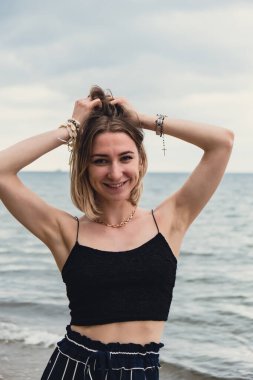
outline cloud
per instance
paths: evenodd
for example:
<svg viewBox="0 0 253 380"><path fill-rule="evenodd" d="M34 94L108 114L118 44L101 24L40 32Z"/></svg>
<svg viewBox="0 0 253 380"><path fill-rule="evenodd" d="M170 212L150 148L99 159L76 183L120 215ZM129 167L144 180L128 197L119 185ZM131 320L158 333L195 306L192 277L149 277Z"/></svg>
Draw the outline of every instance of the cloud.
<svg viewBox="0 0 253 380"><path fill-rule="evenodd" d="M15 138L22 137L35 130L42 131L56 126L70 115L75 100L86 95L91 85L96 84L112 90L115 96L124 95L142 112L153 114L163 112L174 118L182 118L215 123L229 127L239 134L237 149L245 151L252 137L251 121L253 116L251 109L253 52L251 37L253 30L253 5L251 1L232 1L215 0L208 2L201 0L156 1L152 0L130 0L124 3L113 0L97 3L92 1L76 0L72 2L56 1L33 2L29 0L14 0L10 2L2 2L0 6L0 27L1 39L0 62L1 79L0 102L1 122L11 126ZM183 143L170 138L170 152L180 157L180 168L191 168L199 154ZM159 147L160 141L147 134L147 146L151 153L151 166L159 170L167 165L158 163L152 157ZM12 137L5 128L1 142L5 146L12 142Z"/></svg>
<svg viewBox="0 0 253 380"><path fill-rule="evenodd" d="M253 29L252 22L253 7L246 2L231 3L228 8L222 0L216 7L212 6L207 12L198 0L199 9L193 6L194 2L186 2L185 6L172 6L172 2L148 2L146 6L140 6L138 1L133 1L128 4L114 1L102 2L95 10L93 2L87 1L81 2L75 1L72 6L66 6L65 2L60 7L53 3L43 2L43 6L37 3L28 8L31 3L26 1L23 8L2 21L1 32L6 53L11 49L15 49L16 59L30 68L30 75L38 76L42 78L94 66L99 67L120 65L125 61L131 61L141 54L151 54L176 62L178 68L194 69L203 72L217 73L238 70L239 66L245 69L249 68L252 62L252 54L250 37ZM75 12L75 3L77 8L79 12ZM31 71L31 61L34 65Z"/></svg>
<svg viewBox="0 0 253 380"><path fill-rule="evenodd" d="M145 37L148 42L147 48L163 57L168 57L175 60L181 68L186 66L190 70L199 70L200 72L217 73L223 73L241 70L250 70L252 66L253 60L252 42L251 37L253 30L252 18L253 16L253 7L248 5L240 6L233 5L229 7L212 9L208 11L202 10L173 11L169 10L161 13L156 11L149 14L140 15L134 22L141 38Z"/></svg>

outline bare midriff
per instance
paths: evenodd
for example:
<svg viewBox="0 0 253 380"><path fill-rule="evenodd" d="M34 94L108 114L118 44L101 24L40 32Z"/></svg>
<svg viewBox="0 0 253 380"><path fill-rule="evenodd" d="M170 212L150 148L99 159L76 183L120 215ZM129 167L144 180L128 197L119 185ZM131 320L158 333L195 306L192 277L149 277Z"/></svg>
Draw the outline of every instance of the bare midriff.
<svg viewBox="0 0 253 380"><path fill-rule="evenodd" d="M81 326L71 325L72 331L75 331L90 338L94 340L98 340L106 344L112 342L127 343L146 344L152 342L160 343L162 334L164 329L165 321L131 321L129 322L120 322L100 325L86 326Z"/></svg>

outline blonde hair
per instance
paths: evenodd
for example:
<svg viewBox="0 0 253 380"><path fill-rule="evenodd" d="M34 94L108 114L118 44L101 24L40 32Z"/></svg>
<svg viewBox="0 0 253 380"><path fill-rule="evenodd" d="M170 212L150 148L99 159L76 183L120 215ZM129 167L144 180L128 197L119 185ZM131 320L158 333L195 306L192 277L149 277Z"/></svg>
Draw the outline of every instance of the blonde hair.
<svg viewBox="0 0 253 380"><path fill-rule="evenodd" d="M101 98L102 108L95 109L88 119L78 135L70 158L71 197L72 201L76 207L86 214L87 217L92 220L97 219L102 213L96 201L96 194L89 181L88 167L90 162L90 157L94 140L97 135L106 132L114 132L112 133L122 132L128 135L134 142L138 150L140 163L139 178L137 183L131 192L129 200L133 205L137 205L143 189L143 178L147 170L147 158L143 143L143 132L139 125L129 121L125 115L124 110L121 106L109 104L112 97L111 93L107 95L99 86L93 86L90 91L90 95L91 99Z"/></svg>

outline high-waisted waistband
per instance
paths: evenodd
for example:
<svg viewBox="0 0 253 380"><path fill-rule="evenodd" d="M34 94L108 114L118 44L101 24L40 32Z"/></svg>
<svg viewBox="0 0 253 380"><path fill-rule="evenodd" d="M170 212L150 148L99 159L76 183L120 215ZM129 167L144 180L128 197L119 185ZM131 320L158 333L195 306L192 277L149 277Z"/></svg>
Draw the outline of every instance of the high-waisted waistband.
<svg viewBox="0 0 253 380"><path fill-rule="evenodd" d="M87 380L116 378L123 379L159 379L159 370L160 366L159 359L159 350L165 345L162 343L151 342L144 345L133 343L126 343L112 342L106 344L97 340L93 340L88 337L71 330L70 324L66 328L66 336L60 341L59 341L50 361L50 365L45 371L46 376L41 379L54 380L57 372L57 376L60 380L61 376L65 376L72 366L71 379L73 371L74 380L81 379ZM78 374L81 373L82 377Z"/></svg>

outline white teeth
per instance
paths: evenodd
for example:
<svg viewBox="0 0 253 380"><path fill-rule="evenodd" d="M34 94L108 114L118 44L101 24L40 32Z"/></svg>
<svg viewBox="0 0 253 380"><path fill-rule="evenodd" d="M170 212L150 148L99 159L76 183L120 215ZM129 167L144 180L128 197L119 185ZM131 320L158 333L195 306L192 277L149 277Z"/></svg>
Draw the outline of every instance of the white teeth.
<svg viewBox="0 0 253 380"><path fill-rule="evenodd" d="M123 185L124 184L119 184L115 185L108 185L111 187L117 188Z"/></svg>
<svg viewBox="0 0 253 380"><path fill-rule="evenodd" d="M124 185L125 182L117 184L114 185L110 184L105 184L108 186L114 188L118 188Z"/></svg>

